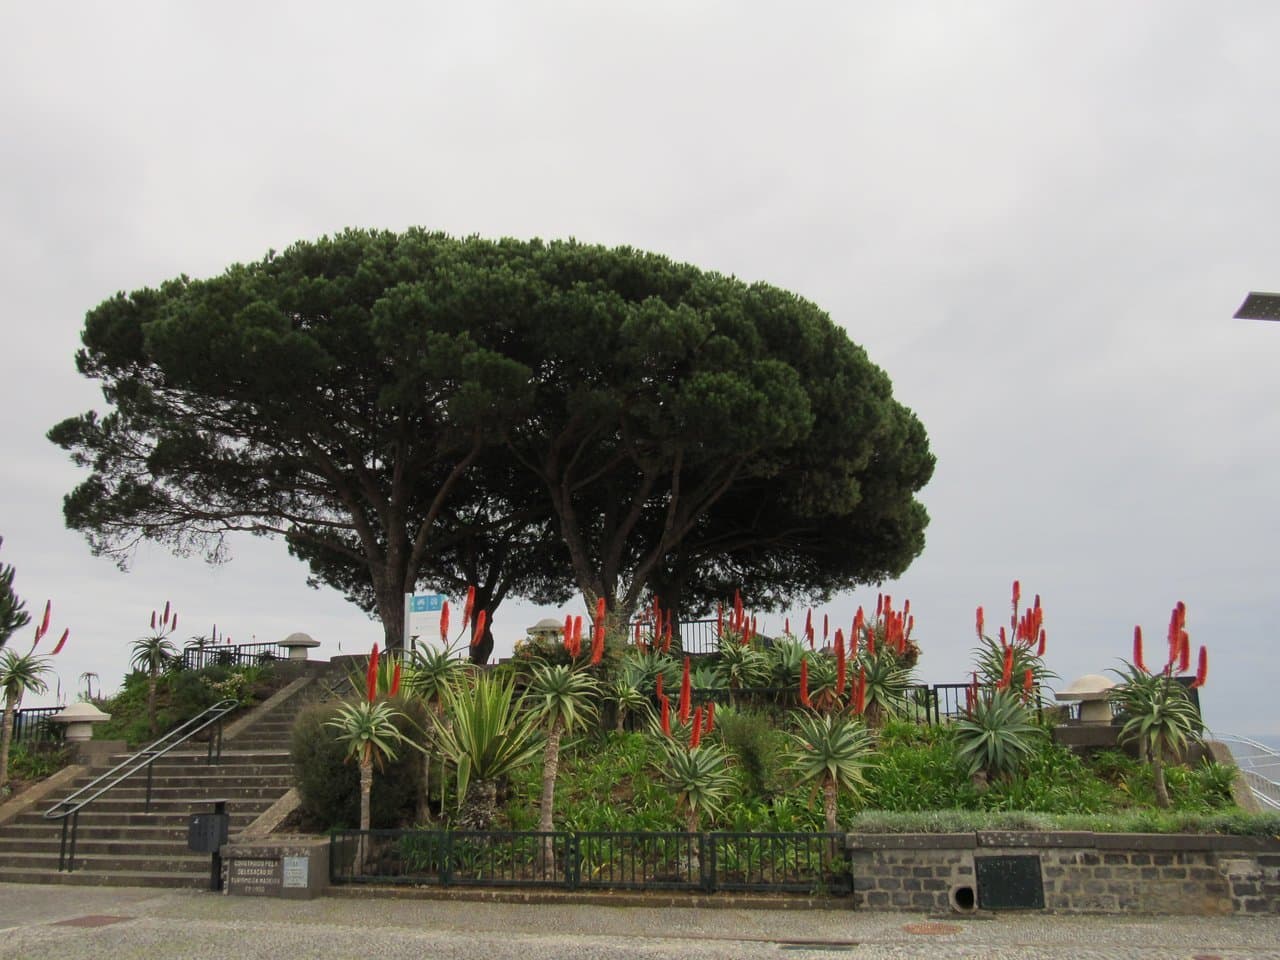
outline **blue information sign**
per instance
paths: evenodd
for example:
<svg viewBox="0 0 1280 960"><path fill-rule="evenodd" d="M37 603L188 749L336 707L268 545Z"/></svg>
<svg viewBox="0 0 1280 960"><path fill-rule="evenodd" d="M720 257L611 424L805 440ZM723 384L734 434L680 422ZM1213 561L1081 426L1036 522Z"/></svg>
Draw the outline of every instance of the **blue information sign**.
<svg viewBox="0 0 1280 960"><path fill-rule="evenodd" d="M412 613L438 612L442 609L442 605L445 599L444 595L436 594L430 595L412 595L410 602L410 609Z"/></svg>

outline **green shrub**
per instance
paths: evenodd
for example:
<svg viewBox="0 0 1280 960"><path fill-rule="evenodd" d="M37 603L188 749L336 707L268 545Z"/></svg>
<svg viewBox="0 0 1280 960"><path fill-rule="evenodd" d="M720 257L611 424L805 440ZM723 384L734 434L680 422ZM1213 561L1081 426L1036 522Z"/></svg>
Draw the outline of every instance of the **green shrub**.
<svg viewBox="0 0 1280 960"><path fill-rule="evenodd" d="M60 743L43 743L33 744L19 742L11 746L8 765L8 773L11 780L32 781L42 779L51 775L66 766L70 759L70 749Z"/></svg>
<svg viewBox="0 0 1280 960"><path fill-rule="evenodd" d="M345 747L324 724L336 716L337 706L332 704L316 704L299 713L292 732L291 751L295 784L299 792L301 814L309 827L322 831L334 828L353 828L359 823L359 771L355 762L347 762ZM421 756L417 751L405 749L395 760L375 769L371 799L371 824L373 828L396 827L411 821L415 812L421 785ZM421 740L421 712L408 703L397 702L396 708L411 714L396 724L403 734L417 742Z"/></svg>
<svg viewBox="0 0 1280 960"><path fill-rule="evenodd" d="M955 732L952 728L923 727L898 722L887 724L881 732L880 747L865 774L869 784L866 804L880 809L902 811L949 809L970 809L978 806L978 794L956 756Z"/></svg>
<svg viewBox="0 0 1280 960"><path fill-rule="evenodd" d="M784 754L790 745L787 736L773 725L767 715L755 711L722 708L716 711L715 732L726 749L734 756L744 793L768 799L781 790Z"/></svg>

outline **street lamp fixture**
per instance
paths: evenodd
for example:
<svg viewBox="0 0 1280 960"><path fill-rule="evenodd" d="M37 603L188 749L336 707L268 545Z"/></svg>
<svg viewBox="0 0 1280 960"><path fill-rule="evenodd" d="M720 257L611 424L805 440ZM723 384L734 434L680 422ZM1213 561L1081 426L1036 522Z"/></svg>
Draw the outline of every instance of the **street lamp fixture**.
<svg viewBox="0 0 1280 960"><path fill-rule="evenodd" d="M1250 292L1240 307L1233 316L1238 319L1280 321L1280 294L1274 293L1268 293Z"/></svg>

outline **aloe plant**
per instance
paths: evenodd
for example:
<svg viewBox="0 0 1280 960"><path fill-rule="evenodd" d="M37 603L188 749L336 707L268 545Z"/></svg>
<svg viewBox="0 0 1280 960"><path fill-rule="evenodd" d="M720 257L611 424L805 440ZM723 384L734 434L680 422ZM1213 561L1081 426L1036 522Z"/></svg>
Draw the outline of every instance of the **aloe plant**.
<svg viewBox="0 0 1280 960"><path fill-rule="evenodd" d="M867 784L863 774L872 745L870 734L862 723L843 717L802 712L797 715L797 731L792 734L793 748L788 755L789 764L801 782L812 783L815 790L822 789L826 828L829 833L837 833L837 800L841 790L857 796Z"/></svg>
<svg viewBox="0 0 1280 960"><path fill-rule="evenodd" d="M1036 741L1042 734L1022 696L1010 689L996 689L989 693L974 696L968 715L956 723L957 757L965 766L979 788L995 777L1006 777L1016 772L1034 751Z"/></svg>
<svg viewBox="0 0 1280 960"><path fill-rule="evenodd" d="M533 670L527 692L533 703L532 713L545 728L545 743L542 782L539 830L548 833L554 830L553 809L561 739L564 734L573 732L595 719L597 712L593 700L600 695L600 687L590 676L567 665L550 666L544 665Z"/></svg>
<svg viewBox="0 0 1280 960"><path fill-rule="evenodd" d="M685 810L687 832L698 833L701 815L705 812L714 818L734 789L734 780L729 769L725 752L717 744L705 743L691 749L680 742L663 738L664 755L656 767L669 788L677 797L677 804Z"/></svg>

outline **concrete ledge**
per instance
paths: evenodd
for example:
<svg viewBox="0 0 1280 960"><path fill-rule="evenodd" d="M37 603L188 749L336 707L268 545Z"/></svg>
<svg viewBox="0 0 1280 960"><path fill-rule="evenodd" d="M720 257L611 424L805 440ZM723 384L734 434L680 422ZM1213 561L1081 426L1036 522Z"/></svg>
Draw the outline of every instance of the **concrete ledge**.
<svg viewBox="0 0 1280 960"><path fill-rule="evenodd" d="M88 771L89 767L81 765L71 765L66 767L11 798L0 806L0 826L9 823L18 816L39 805L52 794L58 792L77 778Z"/></svg>
<svg viewBox="0 0 1280 960"><path fill-rule="evenodd" d="M297 809L300 803L300 796L296 788L291 788L277 800L236 837L236 842L241 843L268 838L271 833L292 813Z"/></svg>
<svg viewBox="0 0 1280 960"><path fill-rule="evenodd" d="M308 686L312 681L312 677L304 676L292 681L267 699L227 726L223 733L224 741L233 739L264 716Z"/></svg>
<svg viewBox="0 0 1280 960"><path fill-rule="evenodd" d="M832 910L848 911L853 908L854 897L822 898L805 895L721 893L712 894L660 891L599 891L504 888L498 889L403 885L346 884L328 887L328 896L357 899L366 898L521 904L565 904L622 907L664 907L711 909Z"/></svg>
<svg viewBox="0 0 1280 960"><path fill-rule="evenodd" d="M978 845L975 833L906 833L898 834L878 833L874 834L860 833L851 833L846 835L846 848L852 850L860 849L873 850L917 849L970 849Z"/></svg>
<svg viewBox="0 0 1280 960"><path fill-rule="evenodd" d="M978 847L1091 847L1095 845L1095 834L1087 831L981 831L976 834Z"/></svg>

